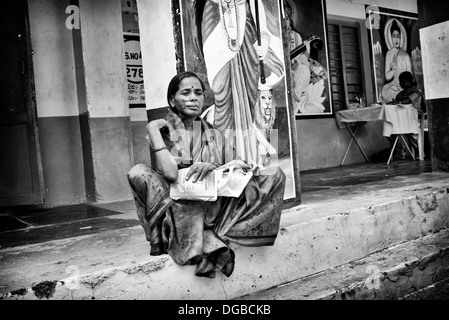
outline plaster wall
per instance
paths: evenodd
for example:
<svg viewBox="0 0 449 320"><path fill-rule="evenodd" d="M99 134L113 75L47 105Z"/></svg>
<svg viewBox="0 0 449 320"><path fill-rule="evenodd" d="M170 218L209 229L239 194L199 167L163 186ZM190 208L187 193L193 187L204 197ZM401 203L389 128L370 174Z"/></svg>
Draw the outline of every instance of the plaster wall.
<svg viewBox="0 0 449 320"><path fill-rule="evenodd" d="M78 116L78 103L75 76L75 64L74 60L72 32L66 28L65 23L66 14L65 13L66 7L70 5L70 0L56 0L34 1L28 1L31 33L31 39L33 54L34 78L36 93L37 114L39 118L47 117L74 116Z"/></svg>
<svg viewBox="0 0 449 320"><path fill-rule="evenodd" d="M144 77L145 87L146 109L150 109L159 108L167 105L166 98L166 91L170 80L176 73L176 60L171 8L171 1L155 1L137 0L139 15L139 27L141 39L141 47L143 62Z"/></svg>
<svg viewBox="0 0 449 320"><path fill-rule="evenodd" d="M126 81L120 0L81 0L76 2L63 0L47 0L39 1L29 0L29 11L35 82L37 111L39 119L39 130L46 201L45 205L50 206L85 202L86 199L102 202L130 199L131 195L125 174L130 168L133 161L130 119L130 113L126 97ZM66 27L66 22L72 12L66 12L67 7L74 4L80 8L80 28L71 30Z"/></svg>
<svg viewBox="0 0 449 320"><path fill-rule="evenodd" d="M46 204L55 205L60 205L81 203L85 201L85 181L83 173L83 165L82 148L80 126L80 121L78 116L71 116L69 117L47 117L39 118L38 125L39 125L40 141L43 169Z"/></svg>
<svg viewBox="0 0 449 320"><path fill-rule="evenodd" d="M75 62L72 31L66 28L66 9L70 4L70 0L53 0L37 1L28 1L34 75L40 146L44 183L45 204L50 206L85 202L85 196L83 166L83 156L81 138Z"/></svg>
<svg viewBox="0 0 449 320"><path fill-rule="evenodd" d="M132 198L126 174L133 164L132 144L129 107L127 100L123 32L121 10L121 0L80 0L79 5L81 21L81 48L75 47L77 51L82 53L82 65L84 69L84 81L78 81L85 86L85 102L88 112L81 115L87 120L83 122L84 173L86 181L86 196L89 201L98 203L125 200Z"/></svg>
<svg viewBox="0 0 449 320"><path fill-rule="evenodd" d="M108 0L80 0L79 4L81 20L81 30L83 57L89 116L93 118L110 117L124 117L129 116L129 109L126 96L126 81L124 51L124 47L122 35L123 29L122 25L121 8L120 0L116 0L112 1Z"/></svg>
<svg viewBox="0 0 449 320"><path fill-rule="evenodd" d="M133 155L135 164L140 163L151 164L148 143L144 138L146 134L146 126L148 122L147 111L155 108L159 108L167 105L166 98L166 91L170 80L176 73L176 59L172 20L171 5L171 1L155 1L137 0L139 15L139 27L141 39L141 49L143 60L143 69L144 73L146 108L131 109L132 133Z"/></svg>
<svg viewBox="0 0 449 320"><path fill-rule="evenodd" d="M327 119L299 120L298 133L298 138L300 165L300 170L309 170L323 168L340 166L343 159L345 151L351 138L349 132L345 129L339 130L337 126L334 118ZM383 127L381 122L368 122L357 131L357 138L369 159L376 153L388 147L388 140L382 136ZM360 163L365 161L356 144L352 142L349 152L343 164Z"/></svg>
<svg viewBox="0 0 449 320"><path fill-rule="evenodd" d="M366 20L365 5L375 6L414 13L417 13L417 0L350 0L326 0L327 13L344 17Z"/></svg>
<svg viewBox="0 0 449 320"><path fill-rule="evenodd" d="M134 164L143 163L151 166L149 146L148 141L144 138L147 134L146 127L148 123L147 111L146 108L130 108L130 114L132 133L132 142L133 150Z"/></svg>

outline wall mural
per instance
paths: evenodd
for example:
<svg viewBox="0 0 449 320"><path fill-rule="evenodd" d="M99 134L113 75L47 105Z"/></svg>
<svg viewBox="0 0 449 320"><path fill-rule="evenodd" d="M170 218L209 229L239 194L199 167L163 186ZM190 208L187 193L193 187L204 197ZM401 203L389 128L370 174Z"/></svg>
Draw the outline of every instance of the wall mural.
<svg viewBox="0 0 449 320"><path fill-rule="evenodd" d="M326 15L325 0L284 0L284 7L285 13L289 21L290 47L290 52L293 95L292 99L296 116L328 116L333 114L331 105L330 94L330 84L328 74L328 56L326 36Z"/></svg>
<svg viewBox="0 0 449 320"><path fill-rule="evenodd" d="M292 138L297 134L292 125L294 118L287 91L287 78L285 74L288 56L284 49L288 47L288 42L283 34L286 28L282 18L281 1L265 0L172 0L172 5L175 28L175 37L178 62L178 72L185 70L195 71L205 80L207 88L203 116L223 132L227 140L233 143L235 150L235 157L254 162L263 167L278 165L282 168L287 177L284 199L299 199L299 167L296 160L295 143Z"/></svg>
<svg viewBox="0 0 449 320"><path fill-rule="evenodd" d="M367 20L369 22L371 50L372 54L375 80L375 100L380 103L382 102L387 103L394 99L401 89L398 77L402 72L407 71L412 73L421 90L424 90L423 81L423 77L418 19L416 14L387 9L366 6Z"/></svg>

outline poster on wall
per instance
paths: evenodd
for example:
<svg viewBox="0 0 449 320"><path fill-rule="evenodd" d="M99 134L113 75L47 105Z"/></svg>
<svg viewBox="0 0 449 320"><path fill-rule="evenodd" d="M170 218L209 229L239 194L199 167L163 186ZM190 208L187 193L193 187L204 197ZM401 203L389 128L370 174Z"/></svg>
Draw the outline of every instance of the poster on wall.
<svg viewBox="0 0 449 320"><path fill-rule="evenodd" d="M282 15L282 1L264 0L173 0L173 6L176 48L178 60L178 72L186 70L195 71L206 82L205 103L203 117L224 133L227 143L232 143L235 158L241 158L249 162L253 161L261 167L279 166L287 176L284 198L288 202L299 200L299 165L297 165L294 139L295 131L291 126L294 119L293 110L288 97L286 70L288 54L284 49L288 46Z"/></svg>
<svg viewBox="0 0 449 320"><path fill-rule="evenodd" d="M393 100L401 90L398 77L402 72L407 71L411 72L420 89L424 91L423 82L423 73L421 55L421 48L419 38L419 30L418 19L416 14L371 6L367 6L366 11L369 30L375 81L375 101L379 103L387 103Z"/></svg>
<svg viewBox="0 0 449 320"><path fill-rule="evenodd" d="M424 86L426 94L426 99L434 99L449 98L449 39L447 34L449 29L449 21L445 21L425 28L420 29L420 37L422 45L423 68L424 76Z"/></svg>
<svg viewBox="0 0 449 320"><path fill-rule="evenodd" d="M328 60L326 21L326 15L325 0L284 0L284 10L288 23L290 39L290 50L293 103L296 117L307 116L327 116L332 115L333 111L331 106L330 81L328 74L329 67Z"/></svg>
<svg viewBox="0 0 449 320"><path fill-rule="evenodd" d="M124 35L124 46L125 52L126 70L127 84L128 102L131 107L145 107L145 94L143 73L142 60L142 56L140 44L139 36L131 35Z"/></svg>

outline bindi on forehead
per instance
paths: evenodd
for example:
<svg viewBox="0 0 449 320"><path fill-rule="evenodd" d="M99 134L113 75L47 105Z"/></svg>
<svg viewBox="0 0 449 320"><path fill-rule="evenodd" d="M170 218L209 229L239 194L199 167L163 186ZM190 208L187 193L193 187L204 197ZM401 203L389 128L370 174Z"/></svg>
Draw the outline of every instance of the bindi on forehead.
<svg viewBox="0 0 449 320"><path fill-rule="evenodd" d="M191 84L186 84L180 85L180 88L185 89L200 89L202 88L200 84L195 84L189 83Z"/></svg>
<svg viewBox="0 0 449 320"><path fill-rule="evenodd" d="M196 89L200 88L201 90L201 85L199 81L196 79L192 78L189 78L185 79L181 82L179 87L181 88Z"/></svg>
<svg viewBox="0 0 449 320"><path fill-rule="evenodd" d="M180 88L178 89L183 90L202 90L202 88L199 84L199 86L192 85L189 85L185 86L180 86Z"/></svg>

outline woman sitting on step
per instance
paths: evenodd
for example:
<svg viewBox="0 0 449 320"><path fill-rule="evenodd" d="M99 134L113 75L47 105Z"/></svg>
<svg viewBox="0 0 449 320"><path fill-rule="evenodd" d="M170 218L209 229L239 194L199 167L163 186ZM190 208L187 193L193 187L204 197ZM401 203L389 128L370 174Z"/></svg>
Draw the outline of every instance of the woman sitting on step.
<svg viewBox="0 0 449 320"><path fill-rule="evenodd" d="M222 137L214 127L199 116L203 107L205 84L194 72L183 72L173 78L168 87L167 97L169 109L165 119L158 119L150 122L147 126L152 158L152 168L142 164L135 165L129 172L128 177L140 222L151 245L150 255L169 254L175 262L181 265L196 265L196 276L214 277L216 269L229 277L234 269L234 253L227 244L232 242L245 246L272 246L278 233L285 186L285 175L279 167L269 168L252 177L239 197L220 197L215 201L177 200L170 199L170 183L176 181L179 168L190 168L186 178L195 182L204 178L206 174L224 163L224 153L225 141L218 141ZM180 140L172 141L169 134L186 130L191 134L186 134L181 137L183 145L189 146L187 154L179 154L175 151ZM242 167L248 166L242 161L236 161Z"/></svg>

